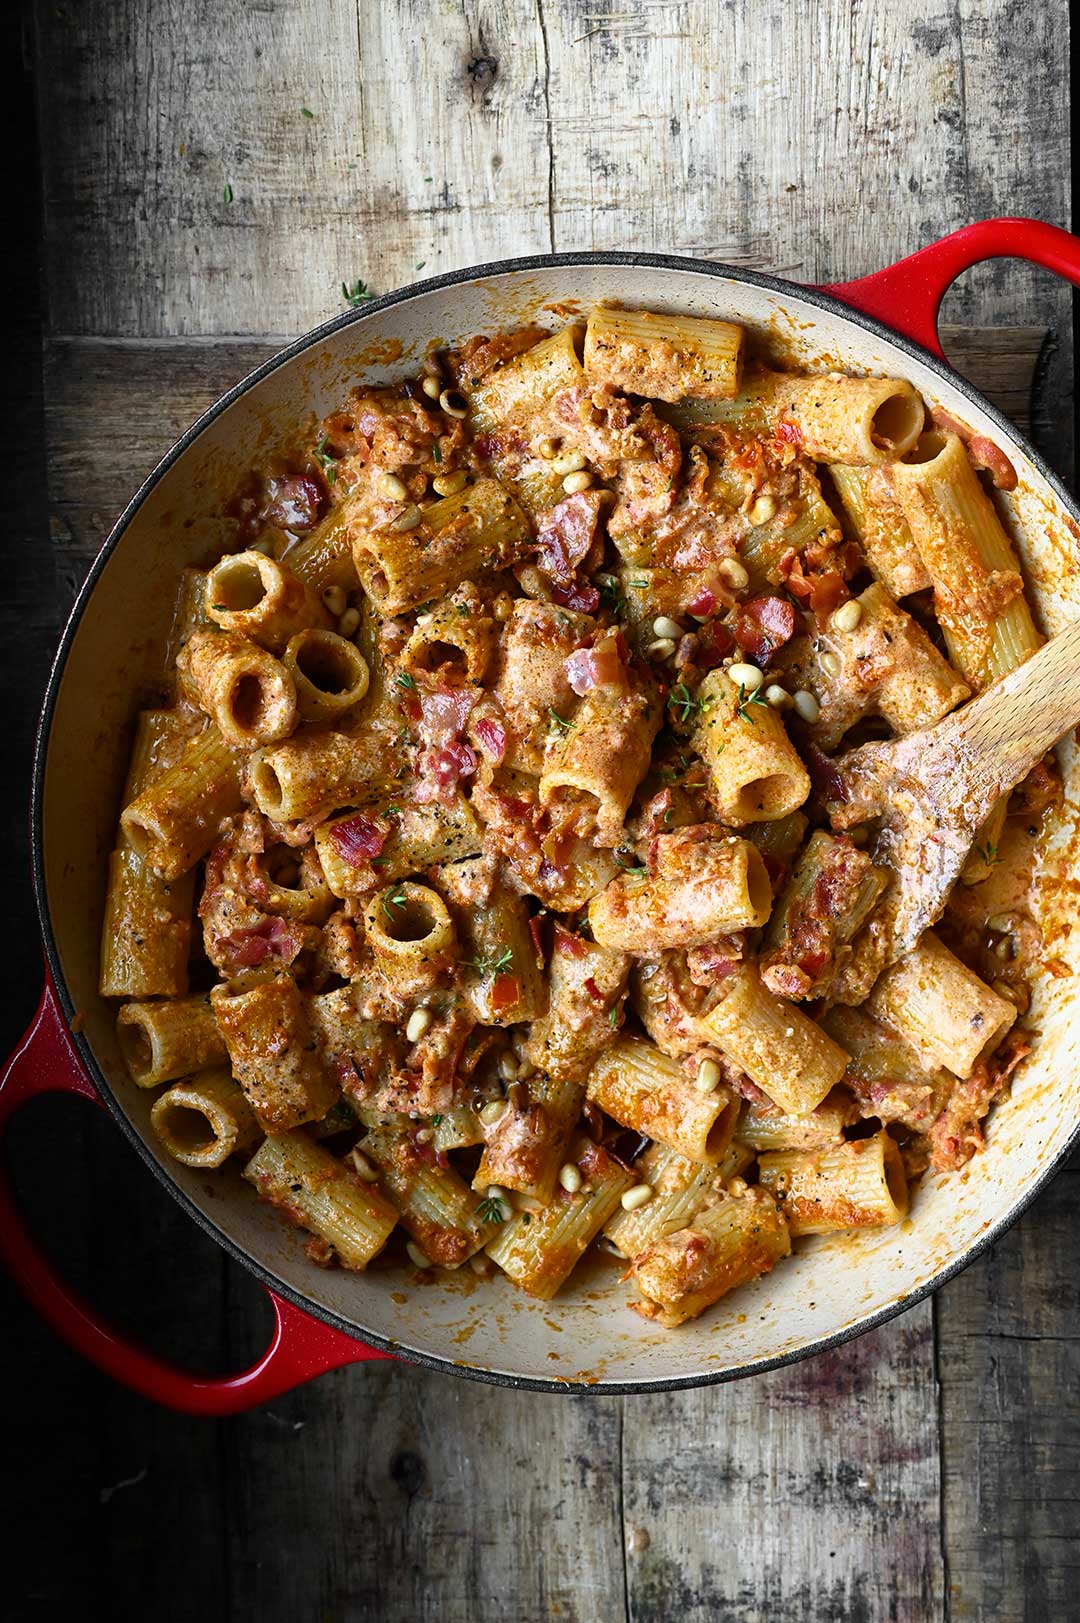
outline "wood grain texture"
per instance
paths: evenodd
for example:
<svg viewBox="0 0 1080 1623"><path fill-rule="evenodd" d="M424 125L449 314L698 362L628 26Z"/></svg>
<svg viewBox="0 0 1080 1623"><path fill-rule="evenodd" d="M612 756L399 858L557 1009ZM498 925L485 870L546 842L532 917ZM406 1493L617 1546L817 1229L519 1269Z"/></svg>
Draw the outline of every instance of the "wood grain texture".
<svg viewBox="0 0 1080 1623"><path fill-rule="evenodd" d="M920 1623L943 1615L944 1564L939 1536L940 1492L931 1305L925 1302L896 1322L838 1350L739 1386L639 1398L625 1407L622 1468L625 1515L630 1536L630 1617L634 1623L760 1623L802 1623L810 1619Z"/></svg>

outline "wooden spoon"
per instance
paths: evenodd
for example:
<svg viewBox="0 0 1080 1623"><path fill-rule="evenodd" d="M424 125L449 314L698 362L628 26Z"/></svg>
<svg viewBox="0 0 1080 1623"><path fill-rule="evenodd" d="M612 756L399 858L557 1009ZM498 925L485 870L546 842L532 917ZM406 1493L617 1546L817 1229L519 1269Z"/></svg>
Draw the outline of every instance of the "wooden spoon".
<svg viewBox="0 0 1080 1623"><path fill-rule="evenodd" d="M885 965L906 954L939 918L979 830L996 802L1015 788L1051 746L1080 721L1080 624L1078 620L991 688L935 726L900 739L863 745L827 763L826 805L834 829L847 829L872 818L882 818L873 853L876 862L891 869L895 877L882 910L889 941Z"/></svg>

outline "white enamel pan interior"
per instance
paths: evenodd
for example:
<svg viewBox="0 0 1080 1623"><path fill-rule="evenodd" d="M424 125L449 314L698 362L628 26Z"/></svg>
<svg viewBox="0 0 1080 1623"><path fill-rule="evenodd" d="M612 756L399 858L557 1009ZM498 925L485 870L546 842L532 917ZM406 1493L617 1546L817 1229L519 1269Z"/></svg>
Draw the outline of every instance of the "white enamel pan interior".
<svg viewBox="0 0 1080 1623"><path fill-rule="evenodd" d="M98 943L106 857L112 846L135 712L158 676L179 570L232 539L222 506L249 468L277 443L290 444L359 382L395 379L416 366L428 348L531 319L553 327L597 301L738 321L784 363L906 377L922 393L1001 445L1017 467L1019 487L999 504L1018 545L1042 625L1051 633L1080 608L1077 509L1013 429L943 364L823 295L720 266L653 256L608 254L513 262L454 275L389 296L310 335L254 374L195 425L132 501L96 562L65 633L47 698L35 790L36 877L47 949L65 1013L83 1017L78 1047L108 1104L144 1156L195 1218L276 1290L359 1338L429 1363L494 1380L549 1388L580 1383L624 1391L713 1381L759 1370L835 1343L895 1313L947 1278L1012 1222L1075 1142L1080 1111L1080 934L1068 935L1075 903L1070 886L1048 870L1040 894L1041 918L1052 968L1039 980L1033 1013L1040 1040L1007 1101L993 1113L986 1150L957 1175L922 1182L909 1219L895 1229L800 1241L795 1257L676 1333L662 1332L630 1312L615 1260L584 1263L554 1303L536 1303L501 1279L479 1282L468 1270L430 1286L378 1268L365 1275L318 1269L304 1258L300 1237L255 1198L235 1168L222 1176L184 1169L163 1154L149 1128L150 1095L130 1085L114 1039L114 1011L97 994ZM1071 787L1058 845L1068 859L1074 850L1079 797L1072 750L1063 756Z"/></svg>

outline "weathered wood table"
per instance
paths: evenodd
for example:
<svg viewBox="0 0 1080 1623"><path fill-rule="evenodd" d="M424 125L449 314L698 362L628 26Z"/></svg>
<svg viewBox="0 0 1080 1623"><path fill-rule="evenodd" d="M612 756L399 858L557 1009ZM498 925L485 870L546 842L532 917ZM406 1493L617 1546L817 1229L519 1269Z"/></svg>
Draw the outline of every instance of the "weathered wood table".
<svg viewBox="0 0 1080 1623"><path fill-rule="evenodd" d="M194 414L277 344L339 309L342 281L382 290L458 265L537 250L606 247L666 248L811 281L863 273L979 215L1015 211L1069 223L1068 5L997 0L725 0L202 0L42 0L26 18L27 77L13 91L26 129L36 97L44 239L36 278L37 174L27 165L8 207L32 239L15 264L20 326L8 358L9 463L28 474L10 514L2 651L9 737L8 804L24 800L33 717L49 651L78 582L122 500ZM27 1621L78 1613L110 1619L562 1623L912 1623L1080 1618L1080 1307L1075 1238L1080 1169L1061 1175L1011 1234L935 1299L838 1352L734 1387L625 1399L521 1395L394 1364L352 1367L234 1422L190 1422L126 1395L84 1367L5 1293L6 1616ZM126 1324L178 1358L228 1368L256 1351L266 1330L260 1290L190 1225L110 1127L73 1102L47 1102L24 1113L13 1142L26 1203L72 1276ZM953 359L1023 418L1035 382L1034 435L1061 473L1071 477L1073 349L1070 290L1010 263L970 276L949 301ZM8 1043L31 1008L38 972L20 810L8 830Z"/></svg>

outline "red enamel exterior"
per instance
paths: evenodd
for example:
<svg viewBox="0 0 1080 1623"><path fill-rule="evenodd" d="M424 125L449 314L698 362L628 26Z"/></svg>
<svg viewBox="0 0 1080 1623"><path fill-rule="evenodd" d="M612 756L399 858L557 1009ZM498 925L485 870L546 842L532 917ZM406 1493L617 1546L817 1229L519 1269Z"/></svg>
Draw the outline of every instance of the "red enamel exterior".
<svg viewBox="0 0 1080 1623"><path fill-rule="evenodd" d="M347 1336L268 1290L275 1314L275 1330L266 1352L249 1368L231 1376L204 1377L162 1360L127 1340L66 1285L26 1228L4 1165L0 1163L0 1258L35 1309L69 1344L113 1378L146 1397L180 1411L209 1416L245 1411L321 1374L350 1363L391 1356ZM819 289L941 357L937 317L947 287L964 271L987 258L1014 257L1029 260L1080 286L1080 239L1048 223L1017 218L997 218L974 223L872 275ZM0 1078L0 1140L11 1117L28 1098L62 1090L101 1103L72 1046L48 979L36 1016Z"/></svg>
<svg viewBox="0 0 1080 1623"><path fill-rule="evenodd" d="M1002 217L976 222L953 233L878 272L846 283L823 285L820 290L875 318L938 356L943 356L937 326L939 309L945 293L959 275L981 261L1004 257L1028 260L1080 286L1080 239L1055 226L1031 219Z"/></svg>
<svg viewBox="0 0 1080 1623"><path fill-rule="evenodd" d="M184 1412L208 1416L243 1412L330 1370L350 1363L389 1356L350 1338L268 1290L276 1321L269 1347L251 1367L228 1376L203 1376L172 1364L139 1347L103 1320L86 1301L68 1287L27 1229L5 1166L0 1166L0 1257L27 1299L60 1336L90 1361L122 1384L159 1403ZM34 1019L0 1077L0 1139L14 1113L29 1099L48 1092L66 1092L101 1103L71 1045L49 980Z"/></svg>

